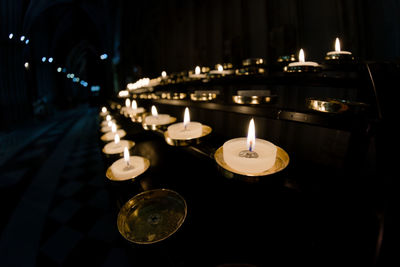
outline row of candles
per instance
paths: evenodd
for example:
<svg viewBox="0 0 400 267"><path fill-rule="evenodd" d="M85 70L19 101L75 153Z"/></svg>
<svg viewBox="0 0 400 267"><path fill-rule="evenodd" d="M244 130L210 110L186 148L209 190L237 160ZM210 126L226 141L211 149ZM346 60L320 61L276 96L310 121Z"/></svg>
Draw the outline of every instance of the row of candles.
<svg viewBox="0 0 400 267"><path fill-rule="evenodd" d="M313 72L322 67L316 62L310 61L306 61L305 52L301 47L298 54L298 62L290 62L295 60L293 56L288 61L290 63L282 69L286 72L305 72L309 71ZM210 70L206 67L195 66L194 72L190 70L188 76L191 79L205 79L210 75L214 75L218 77L223 76L231 75L235 73L235 70L232 69L232 64L229 64L230 67L226 68L221 64L217 64L214 70ZM351 52L341 50L341 47L339 38L336 38L335 43L335 47L334 51L330 51L326 53L325 59L329 62L350 62L354 60L354 58ZM130 83L126 86L128 90L134 90L147 87L151 87L156 86L162 82L166 82L169 78L166 71L162 71L161 76L157 78L152 79L148 78L143 78L134 83ZM263 65L265 61L260 60L253 64L259 65Z"/></svg>
<svg viewBox="0 0 400 267"><path fill-rule="evenodd" d="M241 137L232 139L225 142L222 147L222 155L224 163L234 172L241 175L248 175L252 176L264 173L271 169L275 164L277 157L277 146L266 140L260 139L255 137L255 124L254 119L251 119L249 124L247 137ZM100 114L105 119L102 123L103 140L109 142L104 147L103 152L107 154L119 154L124 153L124 157L117 160L110 166L111 176L116 180L121 180L132 179L144 172L146 169L145 159L137 156L131 157L128 150L134 145L134 141L125 140L121 140L127 133L122 129L117 129L118 127L115 120L113 120L107 108L103 107ZM167 114L159 114L155 106L151 106L151 115L145 112L144 108L138 107L135 100L126 99L125 106L121 108L120 112L126 116L132 118L140 116L144 119L141 119L144 129L167 129L163 134L174 140L182 140L187 141L199 139L205 136L203 129L206 126L199 122L194 122L190 120L189 107L184 108L183 122L173 123L177 119ZM136 119L134 121L141 121Z"/></svg>

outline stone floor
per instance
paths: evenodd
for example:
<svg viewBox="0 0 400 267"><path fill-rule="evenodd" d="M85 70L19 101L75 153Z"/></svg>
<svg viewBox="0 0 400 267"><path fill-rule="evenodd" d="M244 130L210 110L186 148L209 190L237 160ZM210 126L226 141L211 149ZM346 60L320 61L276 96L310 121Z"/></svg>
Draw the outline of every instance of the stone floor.
<svg viewBox="0 0 400 267"><path fill-rule="evenodd" d="M0 171L0 200L3 213L0 223L0 266L131 266L131 262L121 241L116 225L116 214L110 204L109 194L105 188L104 170L103 162L98 144L98 130L97 112L87 106L70 111L62 112L49 120L17 129L1 136Z"/></svg>

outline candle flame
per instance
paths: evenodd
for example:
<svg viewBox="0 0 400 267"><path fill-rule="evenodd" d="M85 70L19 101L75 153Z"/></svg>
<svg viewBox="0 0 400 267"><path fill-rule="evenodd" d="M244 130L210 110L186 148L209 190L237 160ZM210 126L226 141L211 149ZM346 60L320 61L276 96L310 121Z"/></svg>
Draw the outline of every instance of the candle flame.
<svg viewBox="0 0 400 267"><path fill-rule="evenodd" d="M185 130L187 126L190 122L190 116L188 107L185 108L184 117L184 121L183 123Z"/></svg>
<svg viewBox="0 0 400 267"><path fill-rule="evenodd" d="M114 139L115 144L118 144L120 142L120 138L118 134L115 134Z"/></svg>
<svg viewBox="0 0 400 267"><path fill-rule="evenodd" d="M247 146L249 147L249 151L252 152L254 150L255 146L255 128L254 119L251 119L250 123L249 124L247 140Z"/></svg>
<svg viewBox="0 0 400 267"><path fill-rule="evenodd" d="M125 101L125 103L126 107L130 107L131 106L131 102L129 98L128 97Z"/></svg>
<svg viewBox="0 0 400 267"><path fill-rule="evenodd" d="M218 65L217 70L222 72L223 70L223 66L222 65Z"/></svg>
<svg viewBox="0 0 400 267"><path fill-rule="evenodd" d="M158 113L156 107L153 105L151 108L151 112L153 116L157 117L158 115Z"/></svg>
<svg viewBox="0 0 400 267"><path fill-rule="evenodd" d="M130 156L129 151L127 147L124 147L124 159L127 165L129 166Z"/></svg>
<svg viewBox="0 0 400 267"><path fill-rule="evenodd" d="M106 116L106 121L110 121L111 120L111 116L109 115Z"/></svg>
<svg viewBox="0 0 400 267"><path fill-rule="evenodd" d="M132 109L136 110L137 108L137 104L136 100L132 100L131 105Z"/></svg>
<svg viewBox="0 0 400 267"><path fill-rule="evenodd" d="M199 66L196 66L195 71L196 76L197 75L201 73L201 70Z"/></svg>
<svg viewBox="0 0 400 267"><path fill-rule="evenodd" d="M111 127L111 129L112 133L116 133L116 125L114 122Z"/></svg>
<svg viewBox="0 0 400 267"><path fill-rule="evenodd" d="M107 108L106 107L102 107L102 113L106 113L107 112Z"/></svg>
<svg viewBox="0 0 400 267"><path fill-rule="evenodd" d="M300 49L299 56L299 62L305 62L305 54L303 50L304 49Z"/></svg>
<svg viewBox="0 0 400 267"><path fill-rule="evenodd" d="M335 50L336 52L340 52L341 50L339 38L336 38L335 45Z"/></svg>
<svg viewBox="0 0 400 267"><path fill-rule="evenodd" d="M162 71L161 75L164 79L167 75L166 71Z"/></svg>

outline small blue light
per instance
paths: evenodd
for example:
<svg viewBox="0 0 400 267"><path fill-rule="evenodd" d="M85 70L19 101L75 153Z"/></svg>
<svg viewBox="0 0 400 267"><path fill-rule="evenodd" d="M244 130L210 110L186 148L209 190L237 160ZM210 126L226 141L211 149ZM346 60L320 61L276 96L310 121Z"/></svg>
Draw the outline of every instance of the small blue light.
<svg viewBox="0 0 400 267"><path fill-rule="evenodd" d="M59 66L57 69L57 73L58 71L60 73L62 70L61 66L60 68Z"/></svg>
<svg viewBox="0 0 400 267"><path fill-rule="evenodd" d="M42 57L42 62L45 62L47 58L46 57Z"/></svg>
<svg viewBox="0 0 400 267"><path fill-rule="evenodd" d="M91 87L91 92L96 92L100 91L100 86L96 85L92 86Z"/></svg>
<svg viewBox="0 0 400 267"><path fill-rule="evenodd" d="M26 39L25 44L28 44L29 43L29 39Z"/></svg>
<svg viewBox="0 0 400 267"><path fill-rule="evenodd" d="M75 76L72 72L70 75L70 78L74 78Z"/></svg>
<svg viewBox="0 0 400 267"><path fill-rule="evenodd" d="M65 69L67 68L63 68L62 71L64 73L66 73L67 70Z"/></svg>
<svg viewBox="0 0 400 267"><path fill-rule="evenodd" d="M71 78L71 74L68 73L67 76L67 78Z"/></svg>
<svg viewBox="0 0 400 267"><path fill-rule="evenodd" d="M10 33L9 35L9 39L12 39L13 37L13 33Z"/></svg>
<svg viewBox="0 0 400 267"><path fill-rule="evenodd" d="M20 41L23 42L25 40L25 36L24 35L20 37Z"/></svg>
<svg viewBox="0 0 400 267"><path fill-rule="evenodd" d="M108 55L106 54L102 54L100 57L101 60L104 60L108 58Z"/></svg>
<svg viewBox="0 0 400 267"><path fill-rule="evenodd" d="M51 56L48 60L49 63L52 63L53 62L53 58Z"/></svg>

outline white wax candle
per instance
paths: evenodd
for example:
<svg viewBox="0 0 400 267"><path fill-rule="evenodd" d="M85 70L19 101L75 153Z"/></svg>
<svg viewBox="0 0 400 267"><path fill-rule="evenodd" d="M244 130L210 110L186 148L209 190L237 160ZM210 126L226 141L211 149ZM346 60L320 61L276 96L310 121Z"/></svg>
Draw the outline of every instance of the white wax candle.
<svg viewBox="0 0 400 267"><path fill-rule="evenodd" d="M318 63L310 61L305 61L305 54L303 50L304 49L300 49L299 56L299 60L300 61L296 62L289 63L288 67L305 66L318 67L319 65Z"/></svg>
<svg viewBox="0 0 400 267"><path fill-rule="evenodd" d="M111 131L112 132L108 132L104 134L101 138L102 140L106 141L110 141L114 140L115 136L115 134L118 134L121 138L125 136L126 134L126 132L122 129L120 129L115 132L115 133Z"/></svg>
<svg viewBox="0 0 400 267"><path fill-rule="evenodd" d="M101 125L102 127L107 126L108 126L109 121L106 120L103 120L101 123ZM114 120L109 120L113 123L115 123L117 122L113 119Z"/></svg>
<svg viewBox="0 0 400 267"><path fill-rule="evenodd" d="M201 136L202 134L202 124L198 122L190 122L185 126L183 122L179 122L181 123L176 123L168 127L167 132L168 130L168 134L172 139L176 139L183 140L197 138Z"/></svg>
<svg viewBox="0 0 400 267"><path fill-rule="evenodd" d="M228 141L223 144L223 157L225 162L233 169L239 172L247 174L254 174L261 173L268 170L275 164L276 156L277 149L275 145L265 140L256 138L255 141L255 146L253 152L257 153L257 158L249 158L238 156L243 151L249 151L249 146L246 138L242 138L238 138L232 139Z"/></svg>
<svg viewBox="0 0 400 267"><path fill-rule="evenodd" d="M114 177L114 180L121 181L130 179L139 175L143 172L145 167L144 160L142 157L134 156L130 156L129 159L129 164L128 166L124 158L122 158L114 162L110 167Z"/></svg>
<svg viewBox="0 0 400 267"><path fill-rule="evenodd" d="M156 116L152 116L154 115L148 116L145 119L145 124L150 125L162 125L170 123L171 119L170 115L166 114L159 114Z"/></svg>
<svg viewBox="0 0 400 267"><path fill-rule="evenodd" d="M130 145L129 141L125 140L120 140L119 143L112 142L108 143L104 146L104 153L109 154L118 154L123 152L124 151L124 147L130 147Z"/></svg>
<svg viewBox="0 0 400 267"><path fill-rule="evenodd" d="M331 51L326 54L329 55L351 55L352 53L348 51L341 51L340 41L339 38L336 38L335 43L335 51Z"/></svg>

